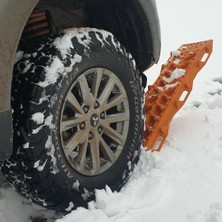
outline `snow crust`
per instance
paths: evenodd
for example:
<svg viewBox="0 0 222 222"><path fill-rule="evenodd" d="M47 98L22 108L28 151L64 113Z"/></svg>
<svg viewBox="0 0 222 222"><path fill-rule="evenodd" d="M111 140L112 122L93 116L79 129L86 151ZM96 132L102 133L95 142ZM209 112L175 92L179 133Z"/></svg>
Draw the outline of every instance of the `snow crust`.
<svg viewBox="0 0 222 222"><path fill-rule="evenodd" d="M168 78L164 76L163 79L165 82L170 83L174 81L176 79L180 78L185 75L185 70L183 69L175 69L171 74L169 78Z"/></svg>
<svg viewBox="0 0 222 222"><path fill-rule="evenodd" d="M39 125L43 123L44 121L44 114L39 112L32 115L32 120L38 124Z"/></svg>
<svg viewBox="0 0 222 222"><path fill-rule="evenodd" d="M181 54L181 52L176 50L172 51L171 50L171 54L174 56L180 56Z"/></svg>

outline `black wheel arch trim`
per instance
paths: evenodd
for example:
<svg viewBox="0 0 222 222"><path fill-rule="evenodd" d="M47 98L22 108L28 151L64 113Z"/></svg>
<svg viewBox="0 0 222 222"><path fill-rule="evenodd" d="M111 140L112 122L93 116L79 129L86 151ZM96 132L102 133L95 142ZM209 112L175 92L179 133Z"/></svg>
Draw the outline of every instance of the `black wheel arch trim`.
<svg viewBox="0 0 222 222"><path fill-rule="evenodd" d="M161 39L160 24L159 20L158 13L155 0L149 0L151 1L143 0L138 0L138 2L141 6L144 11L146 21L149 25L150 29L150 33L152 41L152 49L153 49L152 53L154 61L156 64L159 60L161 47ZM146 28L144 26L144 31L147 32ZM148 37L148 35L146 32L146 37ZM150 66L152 65L151 63Z"/></svg>

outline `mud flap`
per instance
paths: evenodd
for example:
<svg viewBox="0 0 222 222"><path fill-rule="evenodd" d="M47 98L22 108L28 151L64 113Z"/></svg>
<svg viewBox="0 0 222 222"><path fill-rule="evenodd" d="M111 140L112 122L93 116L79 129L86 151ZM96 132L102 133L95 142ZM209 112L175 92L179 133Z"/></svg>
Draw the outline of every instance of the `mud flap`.
<svg viewBox="0 0 222 222"><path fill-rule="evenodd" d="M13 144L12 137L13 133L12 126L12 114L10 109L9 111L1 112L0 113L0 127L1 125L0 132L0 160L5 160L9 158L11 156L12 152Z"/></svg>

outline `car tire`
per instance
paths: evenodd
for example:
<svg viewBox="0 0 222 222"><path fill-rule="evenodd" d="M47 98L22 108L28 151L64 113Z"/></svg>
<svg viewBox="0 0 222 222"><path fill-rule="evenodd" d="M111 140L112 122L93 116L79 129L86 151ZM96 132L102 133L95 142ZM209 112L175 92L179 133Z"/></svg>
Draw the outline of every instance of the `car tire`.
<svg viewBox="0 0 222 222"><path fill-rule="evenodd" d="M33 47L17 54L18 61L15 65L12 89L12 104L14 123L14 146L13 153L9 160L2 163L2 173L13 185L18 192L35 203L57 211L68 212L80 206L87 207L87 203L95 198L94 189L102 189L107 185L113 190L119 190L124 185L138 160L141 143L141 137L143 128L142 107L143 95L140 76L137 72L134 61L111 33L101 30L85 28L67 30L55 36L49 38L33 49Z"/></svg>

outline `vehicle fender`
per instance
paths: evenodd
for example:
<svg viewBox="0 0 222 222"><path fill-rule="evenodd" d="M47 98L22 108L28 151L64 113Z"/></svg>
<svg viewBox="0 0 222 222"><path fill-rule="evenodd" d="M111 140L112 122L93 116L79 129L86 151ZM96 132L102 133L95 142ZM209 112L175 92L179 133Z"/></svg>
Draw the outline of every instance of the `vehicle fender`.
<svg viewBox="0 0 222 222"><path fill-rule="evenodd" d="M36 4L37 4L38 0L20 0L19 2L15 0L0 0L0 6L1 4L0 11L0 80L1 78L0 85L0 112L5 111L10 109L10 100L11 84L12 76L13 64L15 60L15 55L22 32L27 20Z"/></svg>
<svg viewBox="0 0 222 222"><path fill-rule="evenodd" d="M19 0L21 1L13 0L0 0L0 127L0 160L7 159L11 155L12 149L12 113L10 105L11 101L11 88L12 74L16 51L17 49L19 40L26 22L30 15L38 0Z"/></svg>

